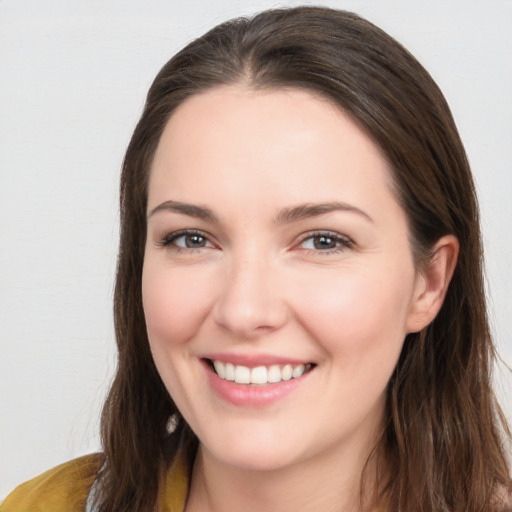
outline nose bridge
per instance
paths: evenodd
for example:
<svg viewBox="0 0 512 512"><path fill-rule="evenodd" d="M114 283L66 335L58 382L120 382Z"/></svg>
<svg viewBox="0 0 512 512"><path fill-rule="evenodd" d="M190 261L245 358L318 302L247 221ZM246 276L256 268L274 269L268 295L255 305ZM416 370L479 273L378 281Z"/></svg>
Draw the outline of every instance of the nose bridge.
<svg viewBox="0 0 512 512"><path fill-rule="evenodd" d="M217 301L215 314L217 323L238 337L248 339L279 328L285 323L287 316L287 308L279 284L278 275L279 271L268 252L254 245L250 245L233 252L228 259L224 282Z"/></svg>

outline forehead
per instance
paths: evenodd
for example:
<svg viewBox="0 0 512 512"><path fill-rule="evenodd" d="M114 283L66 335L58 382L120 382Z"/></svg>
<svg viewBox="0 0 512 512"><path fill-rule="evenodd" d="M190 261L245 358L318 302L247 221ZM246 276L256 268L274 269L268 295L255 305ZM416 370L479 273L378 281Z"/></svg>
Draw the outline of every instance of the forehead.
<svg viewBox="0 0 512 512"><path fill-rule="evenodd" d="M255 201L277 196L289 202L344 200L348 198L362 200L366 190L390 191L391 173L388 165L378 146L365 134L349 116L331 102L312 92L297 89L255 90L240 86L225 86L192 96L177 108L165 127L154 157L150 180L150 203L168 200L167 194L178 195L179 199L193 202L210 198L220 190L226 194L245 194ZM369 197L363 201L371 202Z"/></svg>

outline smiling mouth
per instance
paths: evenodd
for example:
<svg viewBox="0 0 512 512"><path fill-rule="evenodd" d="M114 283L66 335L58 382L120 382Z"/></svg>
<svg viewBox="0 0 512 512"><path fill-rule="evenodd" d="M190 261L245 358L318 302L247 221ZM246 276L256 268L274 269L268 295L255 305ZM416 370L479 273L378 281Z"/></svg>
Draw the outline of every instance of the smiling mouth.
<svg viewBox="0 0 512 512"><path fill-rule="evenodd" d="M281 365L277 364L266 366L249 367L242 365L237 365L209 359L204 359L210 367L221 379L239 384L251 385L262 385L273 384L298 378L311 371L316 365L313 363L292 365L292 364Z"/></svg>

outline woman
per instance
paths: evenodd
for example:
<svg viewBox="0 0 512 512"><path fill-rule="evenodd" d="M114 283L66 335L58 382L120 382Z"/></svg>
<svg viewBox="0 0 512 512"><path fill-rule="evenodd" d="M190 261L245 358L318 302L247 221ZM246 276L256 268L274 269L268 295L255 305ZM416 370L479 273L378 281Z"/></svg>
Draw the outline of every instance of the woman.
<svg viewBox="0 0 512 512"><path fill-rule="evenodd" d="M511 484L502 437L509 432L493 394L489 376L494 355L484 303L478 211L469 166L447 104L432 79L410 54L381 30L352 14L326 8L301 8L271 11L222 24L186 47L162 69L150 89L144 111L127 150L121 182L121 242L115 298L115 318L120 364L101 419L104 453L70 462L17 489L1 510L84 510L128 511L155 510L200 510L491 511L511 510Z"/></svg>

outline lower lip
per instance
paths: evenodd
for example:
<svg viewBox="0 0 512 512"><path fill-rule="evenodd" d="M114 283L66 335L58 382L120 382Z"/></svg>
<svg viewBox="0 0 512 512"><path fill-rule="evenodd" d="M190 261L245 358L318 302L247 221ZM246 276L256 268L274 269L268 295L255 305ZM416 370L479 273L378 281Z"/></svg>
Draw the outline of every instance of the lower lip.
<svg viewBox="0 0 512 512"><path fill-rule="evenodd" d="M244 407L265 407L274 404L288 395L298 388L307 378L311 370L302 375L301 377L275 383L263 385L250 385L240 384L220 378L211 368L209 365L205 365L207 368L207 374L209 382L213 390L224 400L234 405Z"/></svg>

